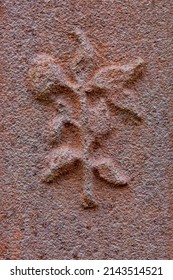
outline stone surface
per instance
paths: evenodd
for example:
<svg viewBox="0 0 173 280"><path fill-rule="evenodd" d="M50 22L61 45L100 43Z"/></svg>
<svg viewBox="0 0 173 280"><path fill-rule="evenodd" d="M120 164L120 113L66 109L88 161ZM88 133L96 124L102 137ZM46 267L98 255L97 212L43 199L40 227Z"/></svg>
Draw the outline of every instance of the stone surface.
<svg viewBox="0 0 173 280"><path fill-rule="evenodd" d="M6 0L0 3L1 37L1 96L1 154L0 253L0 259L169 259L173 258L172 171L171 167L172 161L171 124L172 105L171 100L172 87L171 9L170 1L116 1L111 0L99 1L54 1L22 1Z"/></svg>

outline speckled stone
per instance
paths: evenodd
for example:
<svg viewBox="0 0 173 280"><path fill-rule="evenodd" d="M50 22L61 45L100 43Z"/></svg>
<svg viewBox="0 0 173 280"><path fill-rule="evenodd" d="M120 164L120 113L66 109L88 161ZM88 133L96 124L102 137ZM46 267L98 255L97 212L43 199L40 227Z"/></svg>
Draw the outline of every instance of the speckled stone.
<svg viewBox="0 0 173 280"><path fill-rule="evenodd" d="M172 144L171 140L172 104L172 37L171 30L172 24L171 1L137 0L118 1L114 0L53 0L47 1L5 0L0 2L1 45L0 54L1 64L0 157L0 184L1 188L0 203L0 259L173 259L173 237Z"/></svg>

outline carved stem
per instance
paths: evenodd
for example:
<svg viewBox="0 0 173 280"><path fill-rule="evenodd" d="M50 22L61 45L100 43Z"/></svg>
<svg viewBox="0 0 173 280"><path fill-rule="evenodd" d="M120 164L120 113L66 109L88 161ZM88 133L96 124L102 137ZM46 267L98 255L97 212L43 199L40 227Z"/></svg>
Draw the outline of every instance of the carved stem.
<svg viewBox="0 0 173 280"><path fill-rule="evenodd" d="M83 155L83 162L84 182L84 192L83 196L85 204L84 206L87 207L95 207L96 205L95 198L94 200L93 193L93 173L90 158L89 150L92 139L91 135L89 133L89 123L88 116L87 101L87 97L85 91L80 89L78 93L80 103L81 107L81 128L83 139L82 137Z"/></svg>

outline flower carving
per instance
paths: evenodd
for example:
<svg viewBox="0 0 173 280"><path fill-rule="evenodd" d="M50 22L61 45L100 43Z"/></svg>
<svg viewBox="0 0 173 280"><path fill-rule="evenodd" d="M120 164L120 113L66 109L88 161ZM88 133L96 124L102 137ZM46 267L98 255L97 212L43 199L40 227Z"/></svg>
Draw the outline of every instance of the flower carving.
<svg viewBox="0 0 173 280"><path fill-rule="evenodd" d="M92 148L95 143L101 143L103 138L111 133L112 129L112 124L110 118L109 107L108 102L119 108L128 112L139 119L141 118L135 100L135 91L131 89L131 85L140 77L143 68L145 64L143 59L138 58L127 64L123 65L113 64L107 66L104 59L91 44L85 33L77 27L74 33L79 43L79 47L74 58L69 67L70 71L69 78L65 73L55 58L50 55L44 54L39 54L32 60L29 71L29 87L38 101L54 107L58 114L52 121L50 125L50 140L54 147L51 154L48 157L48 163L43 176L44 182L50 183L57 180L59 176L76 167L78 162L82 167L82 171L84 180L83 192L82 196L83 200L83 206L87 208L97 206L97 202L93 192L93 181L94 171L96 171L102 179L116 186L123 186L129 183L129 178L114 161L110 156L102 155L93 156ZM80 143L79 147L75 147L62 140L64 130L73 129L79 136ZM73 107L74 99L77 105L78 118ZM99 69L99 63L104 65Z"/></svg>

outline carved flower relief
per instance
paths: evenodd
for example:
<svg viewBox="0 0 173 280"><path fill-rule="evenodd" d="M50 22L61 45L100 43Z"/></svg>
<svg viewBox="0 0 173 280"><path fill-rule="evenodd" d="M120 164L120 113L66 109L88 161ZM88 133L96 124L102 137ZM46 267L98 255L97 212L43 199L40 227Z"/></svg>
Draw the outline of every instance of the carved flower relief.
<svg viewBox="0 0 173 280"><path fill-rule="evenodd" d="M107 101L122 109L128 111L133 115L140 117L135 99L135 91L131 90L131 84L135 82L140 76L145 63L140 57L128 64L120 65L114 64L97 69L99 60L102 59L95 50L82 30L76 29L75 33L81 46L70 66L75 83L70 82L63 70L52 56L44 54L38 55L33 59L29 72L29 87L39 101L46 100L50 106L55 105L56 111L58 106L60 115L54 118L50 124L51 130L51 138L56 147L49 156L48 164L43 176L44 182L51 182L70 169L71 170L77 161L82 163L84 176L83 203L84 207L93 207L97 205L93 192L93 171L97 170L101 178L114 185L126 185L129 181L129 179L114 160L107 156L100 155L98 159L93 159L90 154L90 147L98 137L107 134L112 128ZM61 143L64 127L68 124L74 126L81 134L81 148L76 149L67 143ZM72 97L75 96L78 100L80 107L79 114L80 118L76 119L73 110L66 101L59 97L62 92L69 96L73 105ZM88 103L89 94L91 96L97 95L97 99L92 102L92 98ZM95 64L96 57L98 60Z"/></svg>

